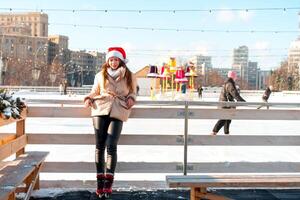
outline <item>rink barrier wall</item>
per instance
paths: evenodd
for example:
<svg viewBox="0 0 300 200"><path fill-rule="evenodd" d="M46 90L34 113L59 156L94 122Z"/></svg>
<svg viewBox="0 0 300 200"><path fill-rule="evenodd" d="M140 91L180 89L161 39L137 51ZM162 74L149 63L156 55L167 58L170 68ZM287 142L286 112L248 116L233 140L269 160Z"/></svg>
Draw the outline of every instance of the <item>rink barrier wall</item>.
<svg viewBox="0 0 300 200"><path fill-rule="evenodd" d="M189 146L300 146L300 136L296 135L232 135L228 136L220 135L216 136L204 135L192 135L188 133L189 120L194 119L221 119L256 120L300 120L300 104L292 103L275 103L263 104L260 102L240 102L234 103L174 101L139 101L132 111L131 118L150 119L180 119L184 125L184 132L179 132L172 135L163 134L155 135L150 134L146 135L142 134L121 134L119 145L153 145L182 146L183 149L182 162L119 162L117 168L117 173L174 173L178 174L197 173L300 173L300 161L288 162L219 162L193 163L187 162ZM46 106L37 106L34 101L29 107L28 117L32 118L36 117L63 118L90 118L90 110L78 105L83 103L79 101L70 101L55 100L51 101L39 101L39 103L44 103ZM94 137L93 133L85 134L59 133L28 133L28 143L33 145L37 144L44 145L94 145ZM50 173L95 173L95 166L94 162L60 162L46 162L41 172ZM42 182L45 187L95 187L95 181L89 180L82 181L78 180L63 181L57 180L51 180ZM133 181L140 186L152 185L151 181ZM237 109L218 109L218 107L225 105L230 106L237 106ZM272 109L255 109L260 105L269 105ZM165 183L152 181L159 187L165 187ZM115 186L118 187L118 181Z"/></svg>

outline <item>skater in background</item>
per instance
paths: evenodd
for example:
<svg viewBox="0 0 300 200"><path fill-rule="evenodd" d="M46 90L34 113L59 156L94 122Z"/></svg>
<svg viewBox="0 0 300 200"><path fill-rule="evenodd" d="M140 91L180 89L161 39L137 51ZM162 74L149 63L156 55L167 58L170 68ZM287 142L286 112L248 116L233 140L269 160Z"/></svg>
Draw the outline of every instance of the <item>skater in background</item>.
<svg viewBox="0 0 300 200"><path fill-rule="evenodd" d="M66 95L67 93L67 80L63 81L63 94Z"/></svg>
<svg viewBox="0 0 300 200"><path fill-rule="evenodd" d="M126 54L123 48L119 47L110 47L106 56L106 63L103 64L102 69L95 77L94 84L90 93L84 99L84 103L86 107L91 107L96 141L95 160L97 172L97 188L96 193L99 198L108 198L112 193L112 187L114 178L114 174L117 162L117 146L122 129L123 122L127 120L131 111L132 106L135 104L136 98L136 80L131 71L127 68L126 63L127 63ZM107 151L106 164L105 161L105 148Z"/></svg>
<svg viewBox="0 0 300 200"><path fill-rule="evenodd" d="M59 91L60 95L63 95L63 90L64 90L62 81L59 86Z"/></svg>
<svg viewBox="0 0 300 200"><path fill-rule="evenodd" d="M273 90L273 86L271 85L266 88L262 97L262 99L264 103L268 103L268 100ZM258 109L259 109L263 107L265 105L262 105L257 108ZM266 106L268 110L269 108L268 104L267 106Z"/></svg>
<svg viewBox="0 0 300 200"><path fill-rule="evenodd" d="M203 89L201 85L199 85L197 89L198 94L198 98L200 98L201 100L202 96Z"/></svg>
<svg viewBox="0 0 300 200"><path fill-rule="evenodd" d="M237 80L237 75L235 71L229 71L228 74L228 78L224 84L220 94L219 101L223 101L228 102L226 101L234 102L235 100L244 102L246 101L242 98L237 90L235 82L236 78ZM222 127L224 126L224 132L227 136L229 133L229 129L231 121L230 119L221 119L216 123L211 134L212 135L217 135L217 134ZM232 107L224 106L225 107L221 107L225 109L235 108L236 107Z"/></svg>

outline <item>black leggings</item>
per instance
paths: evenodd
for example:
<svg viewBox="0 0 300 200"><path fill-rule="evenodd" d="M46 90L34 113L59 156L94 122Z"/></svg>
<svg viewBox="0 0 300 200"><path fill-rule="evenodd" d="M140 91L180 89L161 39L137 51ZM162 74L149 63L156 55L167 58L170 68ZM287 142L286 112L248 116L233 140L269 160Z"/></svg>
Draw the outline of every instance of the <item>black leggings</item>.
<svg viewBox="0 0 300 200"><path fill-rule="evenodd" d="M117 161L117 146L118 142L122 129L123 122L119 120L110 117L106 115L107 116L99 116L93 117L93 122L95 133L96 144L95 157L95 161L96 165L97 173L104 173L104 172L113 174L115 170ZM105 149L107 146L107 154L106 171L104 170L105 164Z"/></svg>
<svg viewBox="0 0 300 200"><path fill-rule="evenodd" d="M229 129L231 121L232 120L218 120L218 121L215 125L213 129L213 133L214 132L218 133L220 129L224 126L224 132L225 134L229 134Z"/></svg>

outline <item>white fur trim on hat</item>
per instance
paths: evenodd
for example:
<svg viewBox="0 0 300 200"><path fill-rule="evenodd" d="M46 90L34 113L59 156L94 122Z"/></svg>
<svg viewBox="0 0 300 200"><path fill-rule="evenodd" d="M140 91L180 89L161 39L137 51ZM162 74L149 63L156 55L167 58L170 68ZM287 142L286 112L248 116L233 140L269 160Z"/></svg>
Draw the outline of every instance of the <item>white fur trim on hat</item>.
<svg viewBox="0 0 300 200"><path fill-rule="evenodd" d="M108 61L108 59L112 57L116 57L123 61L125 63L129 62L128 61L127 59L124 59L123 55L119 51L113 50L114 51L109 51L106 55L106 61Z"/></svg>

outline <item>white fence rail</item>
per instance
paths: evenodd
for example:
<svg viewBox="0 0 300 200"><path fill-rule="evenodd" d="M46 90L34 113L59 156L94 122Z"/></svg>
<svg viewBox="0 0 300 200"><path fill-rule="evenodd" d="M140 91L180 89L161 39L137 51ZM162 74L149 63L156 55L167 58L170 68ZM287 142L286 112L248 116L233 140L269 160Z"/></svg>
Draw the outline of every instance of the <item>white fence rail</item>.
<svg viewBox="0 0 300 200"><path fill-rule="evenodd" d="M284 173L288 172L295 173L300 173L300 161L288 162L231 162L228 169L228 162L188 163L188 147L191 146L291 146L300 146L300 135L239 135L221 136L195 135L189 134L189 120L196 119L200 120L205 119L228 119L251 120L300 120L300 104L292 103L269 103L272 109L268 110L257 110L256 107L262 103L248 102L229 103L209 102L140 101L134 108L132 113L131 118L147 119L181 119L184 126L184 131L175 133L172 135L164 135L163 133L156 135L146 134L122 134L119 144L132 146L143 145L152 145L182 146L183 149L182 162L119 162L117 168L117 173L188 173L225 172L239 173L243 172L250 173L271 173L269 172ZM54 104L46 107L35 106L35 101L30 102L28 118L44 117L49 118L90 118L90 110L77 105L83 102L77 101L51 100L53 101L39 100L39 103L50 104ZM91 134L53 133L42 132L44 133L28 133L28 143L34 145L34 144L47 145L94 145L94 135L90 133ZM43 172L50 173L91 173L95 172L95 166L93 162L58 162L46 162ZM53 181L43 181L41 186L52 187L94 187L95 181ZM238 109L218 109L219 105L236 105ZM158 184L154 180L153 184Z"/></svg>

